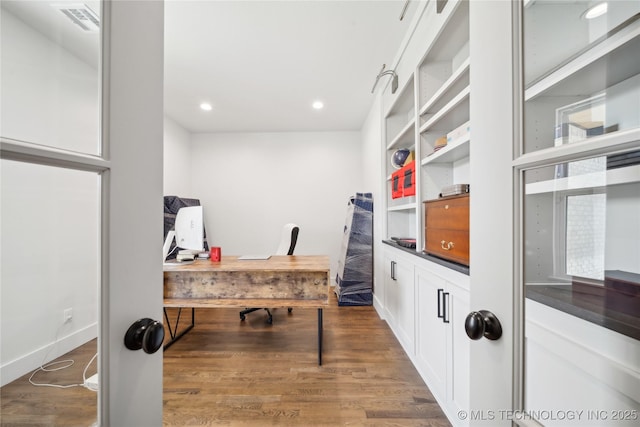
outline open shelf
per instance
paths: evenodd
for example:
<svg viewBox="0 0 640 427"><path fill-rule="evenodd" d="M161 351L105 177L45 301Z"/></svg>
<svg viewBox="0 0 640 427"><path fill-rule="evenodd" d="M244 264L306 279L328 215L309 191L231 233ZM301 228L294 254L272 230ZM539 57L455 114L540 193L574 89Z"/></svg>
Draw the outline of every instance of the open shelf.
<svg viewBox="0 0 640 427"><path fill-rule="evenodd" d="M387 146L387 149L390 150L396 148L409 148L415 144L413 131L414 131L415 118L413 118L400 131L391 141ZM405 145L402 145L404 141Z"/></svg>
<svg viewBox="0 0 640 427"><path fill-rule="evenodd" d="M414 80L412 75L399 91L389 107L385 117L386 136L385 138L388 149L398 147L400 143L407 142L412 146L414 137L413 133L409 133L415 121Z"/></svg>
<svg viewBox="0 0 640 427"><path fill-rule="evenodd" d="M392 212L405 211L415 210L416 208L415 203L406 203L400 205L392 206L388 207L388 211Z"/></svg>
<svg viewBox="0 0 640 427"><path fill-rule="evenodd" d="M470 59L468 56L457 69L453 73L421 108L419 114L421 116L431 109L434 105L437 102L460 81L466 76L467 84L468 83L470 64Z"/></svg>
<svg viewBox="0 0 640 427"><path fill-rule="evenodd" d="M596 44L551 72L525 89L525 101L530 101L540 96L567 96L596 93L640 73L640 62L637 57L640 53L640 20L635 20L634 22L602 41Z"/></svg>
<svg viewBox="0 0 640 427"><path fill-rule="evenodd" d="M605 170L597 172L569 177L558 178L549 180L526 184L525 189L525 194L529 195L538 194L599 188L608 186L640 182L640 164L631 166Z"/></svg>
<svg viewBox="0 0 640 427"><path fill-rule="evenodd" d="M468 102L470 94L470 86L467 86L454 97L441 109L426 121L420 128L420 134L430 129L435 127L436 123L440 124L437 128L450 130L454 128L467 120L469 116Z"/></svg>
<svg viewBox="0 0 640 427"><path fill-rule="evenodd" d="M422 159L421 163L423 166L432 163L451 163L469 156L470 150L469 143L470 145L470 135L467 135L465 138L453 143L449 144L443 148L428 155Z"/></svg>

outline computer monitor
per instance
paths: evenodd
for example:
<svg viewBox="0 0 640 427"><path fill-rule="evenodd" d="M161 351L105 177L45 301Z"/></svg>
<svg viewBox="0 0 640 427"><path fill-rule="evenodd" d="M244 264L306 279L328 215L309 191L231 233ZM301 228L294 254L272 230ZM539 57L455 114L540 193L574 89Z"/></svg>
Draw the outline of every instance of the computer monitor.
<svg viewBox="0 0 640 427"><path fill-rule="evenodd" d="M203 206L193 206L191 207L184 207L179 210L176 216L175 225L175 233L176 245L182 249L200 252L204 251L204 245Z"/></svg>
<svg viewBox="0 0 640 427"><path fill-rule="evenodd" d="M183 250L187 250L194 254L204 251L204 234L203 211L202 206L192 206L190 207L183 207L179 209L176 215L174 229L168 232L163 249L163 262L165 262L175 236L176 247Z"/></svg>

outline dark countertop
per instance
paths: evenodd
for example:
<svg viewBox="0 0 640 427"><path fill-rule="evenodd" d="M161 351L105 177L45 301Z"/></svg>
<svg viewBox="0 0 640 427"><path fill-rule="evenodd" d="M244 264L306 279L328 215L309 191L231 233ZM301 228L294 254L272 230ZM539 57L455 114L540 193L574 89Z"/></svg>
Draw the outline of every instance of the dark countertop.
<svg viewBox="0 0 640 427"><path fill-rule="evenodd" d="M429 255L423 252L419 252L414 248L407 248L399 245L392 240L383 240L382 242L385 244L413 255L430 261L469 276L470 268L464 265L445 260L434 256Z"/></svg>
<svg viewBox="0 0 640 427"><path fill-rule="evenodd" d="M579 288L575 290L571 284L565 285L531 285L525 286L525 293L527 298L567 313L587 321L635 339L640 341L640 312L630 313L612 309L607 303L606 299L599 295L595 295L588 292L582 292Z"/></svg>

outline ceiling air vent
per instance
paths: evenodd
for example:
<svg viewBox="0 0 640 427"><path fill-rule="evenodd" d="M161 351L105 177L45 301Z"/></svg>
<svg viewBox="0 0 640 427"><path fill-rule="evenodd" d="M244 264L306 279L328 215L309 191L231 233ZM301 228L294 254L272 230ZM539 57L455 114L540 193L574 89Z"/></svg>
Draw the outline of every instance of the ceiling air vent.
<svg viewBox="0 0 640 427"><path fill-rule="evenodd" d="M53 7L57 9L70 19L70 20L84 31L89 32L99 32L99 18L89 7L84 4L78 3L71 3L69 4L54 4Z"/></svg>

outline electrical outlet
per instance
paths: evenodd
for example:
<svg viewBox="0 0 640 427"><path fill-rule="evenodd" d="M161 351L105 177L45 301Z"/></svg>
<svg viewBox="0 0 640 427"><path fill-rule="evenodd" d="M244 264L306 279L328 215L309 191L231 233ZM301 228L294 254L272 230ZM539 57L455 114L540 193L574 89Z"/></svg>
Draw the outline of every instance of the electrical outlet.
<svg viewBox="0 0 640 427"><path fill-rule="evenodd" d="M73 312L72 308L69 308L64 310L64 315L63 313L64 319L64 323L70 322L72 320L73 316Z"/></svg>

